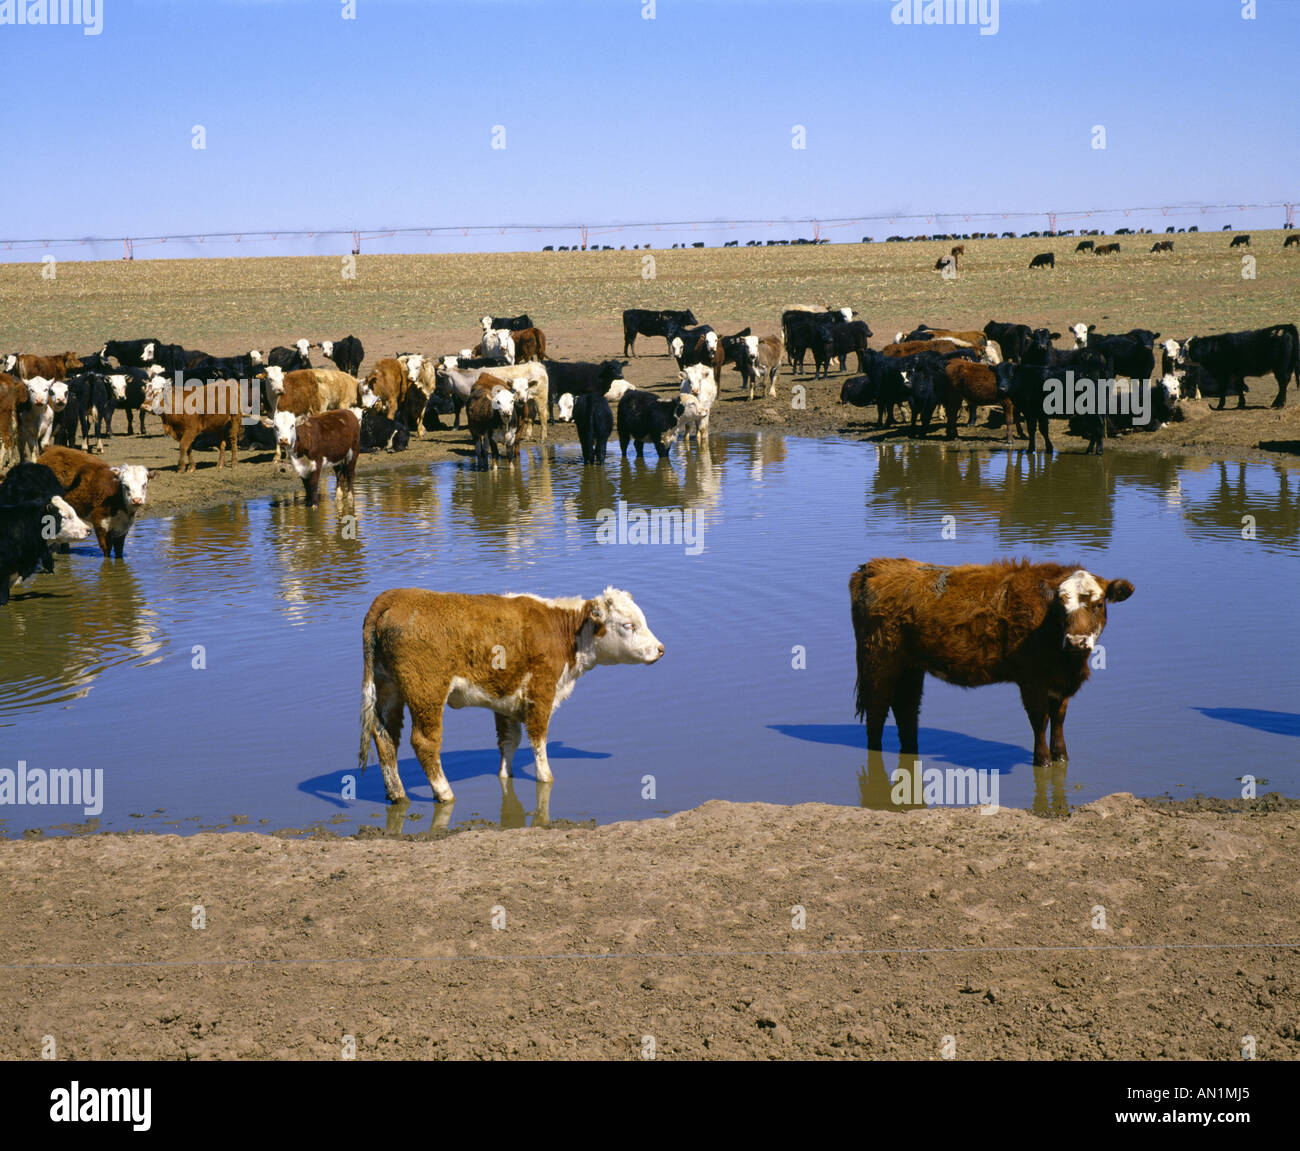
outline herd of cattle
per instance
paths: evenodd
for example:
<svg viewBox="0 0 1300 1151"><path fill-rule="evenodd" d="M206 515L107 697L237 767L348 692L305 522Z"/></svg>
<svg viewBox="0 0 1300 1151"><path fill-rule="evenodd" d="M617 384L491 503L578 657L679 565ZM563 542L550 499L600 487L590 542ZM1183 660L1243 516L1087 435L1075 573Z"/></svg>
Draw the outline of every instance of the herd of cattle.
<svg viewBox="0 0 1300 1151"><path fill-rule="evenodd" d="M584 464L603 464L615 425L624 458L632 444L639 458L649 441L664 458L677 440L704 442L727 364L739 375L741 392L775 395L781 370L800 376L811 356L813 380L856 357L857 371L841 382L840 403L875 408L877 428L902 422L896 411L910 408L909 434L926 436L936 411L944 409L947 436L955 439L963 404L973 425L980 408L988 408L1035 451L1037 432L1052 453L1049 420L1060 417L1100 455L1106 436L1181 419L1180 400L1204 395L1245 406L1246 378L1272 375L1279 386L1272 406L1284 407L1289 381L1300 380L1300 337L1294 324L1178 340L1144 329L1106 335L1081 322L1069 328L1074 347L1057 348L1060 332L997 320L971 331L920 326L873 350L870 325L849 307L796 305L782 311L779 329L761 337L747 327L727 336L700 322L689 309L629 309L623 312L624 357L635 357L638 337L662 337L678 369L679 391L669 397L631 386L623 377L628 359L575 363L548 357L546 336L528 316L482 316L477 345L436 357L413 351L382 357L362 376L364 349L356 336L219 357L153 339L110 340L93 354L10 354L0 361L0 469L15 463L0 485L0 604L13 584L52 564L52 546L94 534L104 556L118 556L154 473L139 464L110 467L97 457L120 408L127 435L144 434L147 416L155 416L179 448L178 472L194 472L194 448L216 448L221 468L228 448L235 468L240 446L271 449L300 475L309 506L319 503L322 474L335 470L335 499L349 499L359 455L368 450L401 451L416 436L465 421L480 468L517 456L521 441L556 420L575 422ZM1062 408L1051 401L1062 378L1108 388L1095 404ZM314 346L334 367L312 365Z"/></svg>

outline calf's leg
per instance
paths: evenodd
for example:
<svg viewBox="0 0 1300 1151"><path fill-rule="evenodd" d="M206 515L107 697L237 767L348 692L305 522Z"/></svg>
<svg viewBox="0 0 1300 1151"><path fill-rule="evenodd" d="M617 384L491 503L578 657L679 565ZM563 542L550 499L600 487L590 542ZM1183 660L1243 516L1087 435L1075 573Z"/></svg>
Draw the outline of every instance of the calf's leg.
<svg viewBox="0 0 1300 1151"><path fill-rule="evenodd" d="M1064 698L1057 701L1049 700L1050 732L1050 745L1051 757L1053 761L1069 759L1063 733L1063 729L1069 698Z"/></svg>
<svg viewBox="0 0 1300 1151"><path fill-rule="evenodd" d="M899 732L901 753L919 755L919 714L923 689L924 673L922 669L909 668L902 671L896 679L892 699L892 709Z"/></svg>
<svg viewBox="0 0 1300 1151"><path fill-rule="evenodd" d="M404 800L406 796L397 767L397 749L402 733L404 704L400 690L391 680L377 672L375 679L375 710L378 721L373 734L373 740L379 762L388 802L396 802Z"/></svg>
<svg viewBox="0 0 1300 1151"><path fill-rule="evenodd" d="M513 758L521 740L522 729L520 721L511 717L504 716L498 713L495 717L498 746L501 758L498 777L503 781L513 776Z"/></svg>
<svg viewBox="0 0 1300 1151"><path fill-rule="evenodd" d="M1039 688L1023 683L1020 687L1021 700L1032 727L1034 739L1033 764L1037 766L1047 765L1050 761L1046 735L1048 723L1048 701L1045 694Z"/></svg>
<svg viewBox="0 0 1300 1151"><path fill-rule="evenodd" d="M546 745L550 714L548 709L531 706L525 714L524 723L526 727L530 746L534 754L536 777L539 783L550 783L554 780L547 760Z"/></svg>
<svg viewBox="0 0 1300 1151"><path fill-rule="evenodd" d="M426 710L422 708L418 714L413 709L411 741L417 757L429 781L436 799L443 803L451 802L455 797L442 769L440 759L440 748L442 729L442 706Z"/></svg>

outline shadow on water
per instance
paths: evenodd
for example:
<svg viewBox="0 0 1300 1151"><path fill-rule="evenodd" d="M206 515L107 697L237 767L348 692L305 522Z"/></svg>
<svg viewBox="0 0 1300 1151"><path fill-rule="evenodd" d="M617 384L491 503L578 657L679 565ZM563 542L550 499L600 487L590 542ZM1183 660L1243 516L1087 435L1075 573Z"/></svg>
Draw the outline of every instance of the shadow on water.
<svg viewBox="0 0 1300 1151"><path fill-rule="evenodd" d="M356 801L385 803L386 799L381 772L371 752L371 762L363 775L358 768L349 768L308 778L297 784L297 790L345 811L351 803L341 798L342 778L350 773L356 780ZM443 752L441 759L444 774L452 783L487 776L497 776L501 757L496 748ZM610 753L589 751L568 746L561 740L549 740L547 744L548 759L610 759ZM427 778L417 759L411 756L399 760L398 769L408 793L413 787L429 788ZM525 745L517 754L515 769L516 778L536 779L531 773L532 763ZM431 793L429 799L417 798L415 802L434 803Z"/></svg>
<svg viewBox="0 0 1300 1151"><path fill-rule="evenodd" d="M1236 708L1205 708L1197 707L1192 709L1211 719L1236 724L1272 734L1296 737L1300 737L1300 715L1290 713L1258 709Z"/></svg>
<svg viewBox="0 0 1300 1151"><path fill-rule="evenodd" d="M959 766L1008 773L1017 766L1030 764L1033 759L1026 748L1002 742L985 740L959 732L923 727L919 729L920 746L924 749L923 760L937 760ZM836 744L860 750L865 750L865 728L860 724L820 725L773 724L768 728L791 738L821 744ZM891 750L898 750L899 744L896 726L885 728L885 739Z"/></svg>

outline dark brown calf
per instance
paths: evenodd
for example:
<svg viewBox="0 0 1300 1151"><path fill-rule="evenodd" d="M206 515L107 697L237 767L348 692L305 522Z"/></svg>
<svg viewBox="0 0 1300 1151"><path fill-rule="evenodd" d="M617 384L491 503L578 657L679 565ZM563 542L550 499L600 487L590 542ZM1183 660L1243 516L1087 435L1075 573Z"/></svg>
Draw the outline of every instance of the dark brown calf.
<svg viewBox="0 0 1300 1151"><path fill-rule="evenodd" d="M957 436L957 424L962 401L966 402L969 412L969 424L974 425L978 407L999 404L1004 414L1007 441L1011 441L1013 421L1019 435L1024 436L1019 415L1009 397L999 397L997 390L997 379L993 368L989 365L961 359L947 361L945 368L949 383L949 395L945 400L947 415L947 437L954 440Z"/></svg>
<svg viewBox="0 0 1300 1151"><path fill-rule="evenodd" d="M326 466L333 466L336 478L335 499L350 499L360 450L360 423L351 411L346 409L329 411L301 419L290 434L289 455L291 464L303 481L307 506L318 507L321 475Z"/></svg>
<svg viewBox="0 0 1300 1151"><path fill-rule="evenodd" d="M1068 757L1062 730L1069 700L1090 676L1090 656L1106 622L1106 604L1127 600L1135 590L1128 580L1104 580L1077 566L1005 560L989 565L935 566L903 558L876 558L859 568L849 580L857 654L856 715L866 720L868 749L881 750L884 722L892 708L904 754L918 754L919 716L924 677L928 673L963 688L1001 682L1016 682L1034 733L1034 765ZM1050 755L1046 733L1051 723Z"/></svg>

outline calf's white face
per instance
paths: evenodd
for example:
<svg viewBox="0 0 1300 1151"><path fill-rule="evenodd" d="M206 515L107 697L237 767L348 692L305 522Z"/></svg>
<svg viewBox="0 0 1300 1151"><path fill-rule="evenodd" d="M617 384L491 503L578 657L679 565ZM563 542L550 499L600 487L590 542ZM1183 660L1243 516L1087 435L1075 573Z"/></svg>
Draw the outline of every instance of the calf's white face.
<svg viewBox="0 0 1300 1151"><path fill-rule="evenodd" d="M593 641L597 664L651 664L658 661L664 654L664 646L649 628L643 612L627 592L610 587L590 602L590 617L597 626Z"/></svg>
<svg viewBox="0 0 1300 1151"><path fill-rule="evenodd" d="M570 422L573 417L574 397L572 393L565 393L559 397L556 407L557 413L556 420L563 422Z"/></svg>
<svg viewBox="0 0 1300 1151"><path fill-rule="evenodd" d="M481 318L481 325L484 332L485 333L492 331L492 316L485 316Z"/></svg>
<svg viewBox="0 0 1300 1151"><path fill-rule="evenodd" d="M424 359L423 354L412 354L406 358L406 367L408 378L411 382L417 382L419 378Z"/></svg>
<svg viewBox="0 0 1300 1151"><path fill-rule="evenodd" d="M263 358L262 353L258 350L254 349L250 351L249 356L251 364L255 366L263 366Z"/></svg>
<svg viewBox="0 0 1300 1151"><path fill-rule="evenodd" d="M142 351L141 357L145 362L150 361L154 358L155 350L155 344L152 342L147 343Z"/></svg>
<svg viewBox="0 0 1300 1151"><path fill-rule="evenodd" d="M68 395L68 390L66 382L60 381L55 381L50 384L49 395L49 404L56 411L60 411L66 406Z"/></svg>
<svg viewBox="0 0 1300 1151"><path fill-rule="evenodd" d="M1105 626L1107 601L1122 602L1133 594L1133 585L1125 580L1103 581L1081 568L1062 581L1055 591L1065 613L1065 627L1062 648L1092 651Z"/></svg>
<svg viewBox="0 0 1300 1151"><path fill-rule="evenodd" d="M674 337L670 344L670 349L675 358L679 358L683 355L684 349L684 343L681 337Z"/></svg>
<svg viewBox="0 0 1300 1151"><path fill-rule="evenodd" d="M268 387L271 393L277 396L283 393L285 387L284 380L284 373L282 368L278 366L271 366L266 369Z"/></svg>
<svg viewBox="0 0 1300 1151"><path fill-rule="evenodd" d="M7 354L4 359L4 371L8 373L12 372L16 366L17 362L17 355L13 354Z"/></svg>
<svg viewBox="0 0 1300 1151"><path fill-rule="evenodd" d="M1183 351L1182 347L1177 340L1170 338L1163 341L1161 345L1166 356L1171 362L1181 362L1183 355Z"/></svg>
<svg viewBox="0 0 1300 1151"><path fill-rule="evenodd" d="M852 321L852 312L851 308L846 307L840 309L840 313L846 323Z"/></svg>
<svg viewBox="0 0 1300 1151"><path fill-rule="evenodd" d="M323 355L331 359L333 358L334 345L332 341L322 341L320 345Z"/></svg>
<svg viewBox="0 0 1300 1151"><path fill-rule="evenodd" d="M276 432L278 443L287 447L292 448L296 441L296 418L293 413L277 411L273 421Z"/></svg>
<svg viewBox="0 0 1300 1151"><path fill-rule="evenodd" d="M110 375L108 380L113 397L117 401L124 401L126 397L126 377L123 375Z"/></svg>
<svg viewBox="0 0 1300 1151"><path fill-rule="evenodd" d="M1180 399L1181 393L1180 382L1177 376L1172 373L1166 373L1161 380L1161 385L1170 404L1176 403Z"/></svg>
<svg viewBox="0 0 1300 1151"><path fill-rule="evenodd" d="M300 354L305 358L308 356L310 345L308 340L304 338L296 341L295 345Z"/></svg>
<svg viewBox="0 0 1300 1151"><path fill-rule="evenodd" d="M751 335L744 338L745 347L750 358L756 361L758 357L759 337Z"/></svg>
<svg viewBox="0 0 1300 1151"><path fill-rule="evenodd" d="M34 377L27 381L27 389L29 400L33 407L45 406L48 402L50 397L50 382L42 377Z"/></svg>
<svg viewBox="0 0 1300 1151"><path fill-rule="evenodd" d="M1088 326L1082 323L1076 323L1069 328L1075 339L1075 344L1076 348L1081 348L1087 346L1088 332Z"/></svg>
<svg viewBox="0 0 1300 1151"><path fill-rule="evenodd" d="M607 401L613 408L617 403L624 393L631 389L631 385L624 379L617 379L611 383L610 387L606 395ZM570 411L572 407L572 401L570 396Z"/></svg>
<svg viewBox="0 0 1300 1151"><path fill-rule="evenodd" d="M491 401L493 410L508 420L513 414L516 396L510 388L498 387L492 392Z"/></svg>
<svg viewBox="0 0 1300 1151"><path fill-rule="evenodd" d="M146 500L148 483L150 476L148 469L141 465L125 465L111 469L119 480L124 499L129 507L143 506Z"/></svg>
<svg viewBox="0 0 1300 1151"><path fill-rule="evenodd" d="M708 350L712 353L716 351L718 343L718 337L716 332L707 332L705 339Z"/></svg>

